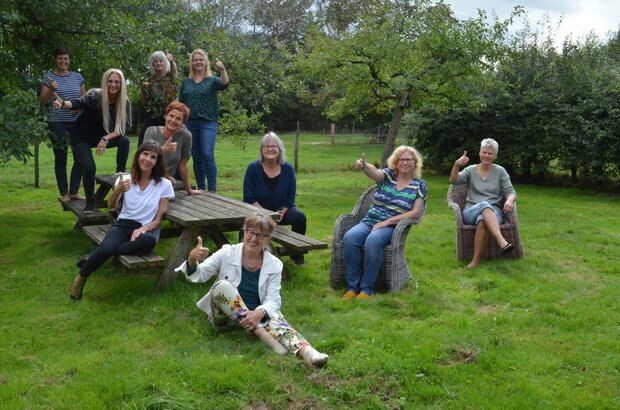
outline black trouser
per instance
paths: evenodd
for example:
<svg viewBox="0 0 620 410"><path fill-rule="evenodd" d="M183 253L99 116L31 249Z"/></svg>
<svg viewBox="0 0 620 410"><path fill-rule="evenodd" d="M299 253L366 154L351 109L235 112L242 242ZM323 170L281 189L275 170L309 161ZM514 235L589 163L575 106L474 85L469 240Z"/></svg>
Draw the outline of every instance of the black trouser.
<svg viewBox="0 0 620 410"><path fill-rule="evenodd" d="M96 170L96 164L92 152L92 148L96 147L101 139L100 137L89 137L72 135L71 139L73 150L74 161L80 165L83 171L83 182L87 205L94 205L95 178ZM116 172L126 172L126 163L129 155L130 143L128 137L124 135L110 140L107 148L112 148L117 147L116 160Z"/></svg>
<svg viewBox="0 0 620 410"><path fill-rule="evenodd" d="M119 219L110 229L99 246L90 254L80 271L80 275L84 277L88 277L94 272L110 257L116 255L137 255L149 253L155 246L159 238L159 229L153 232L148 232L141 235L134 241L131 241L131 235L135 229L139 229L142 225L139 223L131 220Z"/></svg>
<svg viewBox="0 0 620 410"><path fill-rule="evenodd" d="M147 129L148 128L152 126L162 126L166 123L165 122L164 118L156 118L152 117L147 113L145 116L142 128L140 134L139 133L138 148L143 142L145 133Z"/></svg>
<svg viewBox="0 0 620 410"><path fill-rule="evenodd" d="M295 207L290 207L287 211L283 219L278 223L281 225L291 225L291 229L292 231L300 234L305 235L307 222L305 214L299 209Z"/></svg>
<svg viewBox="0 0 620 410"><path fill-rule="evenodd" d="M48 126L51 133L51 139L55 162L55 173L58 189L61 196L69 194L74 196L78 193L82 176L82 168L75 160L73 163L71 173L70 186L67 180L67 169L66 171L68 152L68 147L70 139L70 131L74 123L72 122L49 122Z"/></svg>

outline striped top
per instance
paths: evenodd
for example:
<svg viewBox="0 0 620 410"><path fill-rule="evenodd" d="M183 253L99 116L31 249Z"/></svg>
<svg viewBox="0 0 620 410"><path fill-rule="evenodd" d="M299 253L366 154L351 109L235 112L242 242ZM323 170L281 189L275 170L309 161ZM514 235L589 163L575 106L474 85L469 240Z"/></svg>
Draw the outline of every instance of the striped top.
<svg viewBox="0 0 620 410"><path fill-rule="evenodd" d="M50 81L56 81L58 88L54 91L64 100L76 99L80 97L80 89L84 82L83 78L78 72L71 71L66 75L59 75L51 71L47 71L41 83L41 84L51 88ZM78 115L79 111L56 110L53 105L53 94L48 103L48 122L74 122Z"/></svg>
<svg viewBox="0 0 620 410"><path fill-rule="evenodd" d="M399 191L397 188L397 179L395 171L389 168L382 169L384 175L384 179L380 184L374 196L372 205L367 214L362 221L372 226L378 223L386 220L394 216L411 211L415 200L421 198L426 202L427 194L426 181L419 179L414 179L406 187Z"/></svg>

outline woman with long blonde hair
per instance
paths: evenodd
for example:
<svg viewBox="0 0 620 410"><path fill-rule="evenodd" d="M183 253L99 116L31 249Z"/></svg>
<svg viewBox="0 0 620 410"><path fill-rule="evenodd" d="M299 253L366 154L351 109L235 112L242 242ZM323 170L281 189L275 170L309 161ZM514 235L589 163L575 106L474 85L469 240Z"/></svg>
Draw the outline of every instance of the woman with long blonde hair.
<svg viewBox="0 0 620 410"><path fill-rule="evenodd" d="M116 166L116 172L125 172L130 143L126 134L131 124L131 106L127 96L127 87L123 73L119 69L110 68L103 74L101 88L89 90L86 94L79 98L64 100L58 96L54 102L55 108L59 110L82 110L71 131L71 137L74 159L83 169L83 182L86 199L85 213L93 213L95 206L94 193L96 166L91 149L96 148L97 155L103 155L107 148L117 147Z"/></svg>

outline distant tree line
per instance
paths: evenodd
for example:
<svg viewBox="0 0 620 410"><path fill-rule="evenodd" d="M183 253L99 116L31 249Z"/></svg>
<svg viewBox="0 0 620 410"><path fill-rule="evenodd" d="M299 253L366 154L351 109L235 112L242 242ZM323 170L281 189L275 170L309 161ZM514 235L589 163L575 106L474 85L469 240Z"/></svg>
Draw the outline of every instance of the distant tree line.
<svg viewBox="0 0 620 410"><path fill-rule="evenodd" d="M60 45L72 49L72 69L81 71L89 87L99 87L102 72L109 67L121 68L127 77L132 101L138 106L138 84L146 76L148 56L157 49L172 52L183 74L188 68L188 53L197 46L207 50L213 62L219 58L227 65L232 84L221 97L221 134L241 136L266 130L271 124L310 123L364 124L364 128L381 127L386 130L384 160L393 148L397 135L421 148L430 167L445 169L464 148L475 155L480 138L491 135L500 142L500 162L523 179L539 180L553 172L568 173L573 180L619 183L620 152L618 59L620 42L617 32L605 39L566 40L561 50L554 49L549 36L527 29L508 39L507 32L524 10L518 6L507 20L489 19L485 12L466 20L458 20L448 5L441 1L419 0L281 0L113 0L87 3L82 0L6 0L0 11L0 57L3 61L0 94L0 138L0 161L28 159L30 143L44 140L43 114L36 108L25 110L26 105L35 103L41 74L53 66L53 50Z"/></svg>

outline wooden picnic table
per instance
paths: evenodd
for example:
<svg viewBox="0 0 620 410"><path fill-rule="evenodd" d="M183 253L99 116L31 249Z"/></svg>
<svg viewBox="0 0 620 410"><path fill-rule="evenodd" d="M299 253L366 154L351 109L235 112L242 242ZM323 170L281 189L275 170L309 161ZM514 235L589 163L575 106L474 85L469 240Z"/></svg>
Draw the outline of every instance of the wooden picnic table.
<svg viewBox="0 0 620 410"><path fill-rule="evenodd" d="M244 202L235 199L224 197L214 193L206 193L202 195L189 195L184 192L180 191L175 193L175 197L170 202L168 210L163 217L182 229L179 238L156 285L156 290L164 289L172 283L177 277L175 270L186 258L193 246L195 246L197 236L202 235L210 237L219 248L229 243L224 233L234 231L238 232L247 216L257 213L262 213L270 216L276 221L279 217L279 213L252 206Z"/></svg>
<svg viewBox="0 0 620 410"><path fill-rule="evenodd" d="M176 246L165 263L165 267L156 284L156 290L161 290L173 283L177 276L175 268L183 262L196 242L196 237L200 235L211 238L219 249L229 242L224 234L226 232L239 232L246 217L258 212L268 215L277 221L279 217L278 213L251 205L236 199L229 198L213 193L206 193L202 195L189 195L183 190L175 191L175 197L169 203L169 207L163 218L171 222L169 227L162 228L161 238L178 238ZM271 252L278 257L290 255L294 253L306 253L311 250L328 248L326 243L291 231L285 227L278 225L272 234ZM78 224L95 243L100 243L109 228L107 216L99 211L96 216L104 219L95 221L92 216L81 214L82 204L75 203L71 209L78 217ZM164 263L163 258L153 253L140 258L127 256L118 258L124 266L129 269L148 267L155 268ZM113 187L116 177L111 174L100 174L95 178L99 186L95 194L97 206L103 208L107 207L106 197ZM285 266L282 273L285 278L291 277Z"/></svg>

